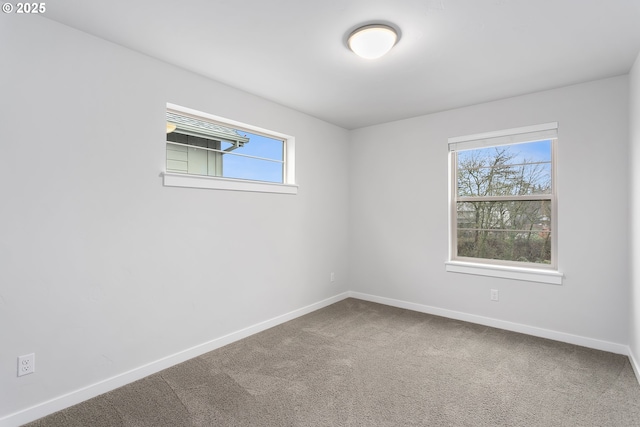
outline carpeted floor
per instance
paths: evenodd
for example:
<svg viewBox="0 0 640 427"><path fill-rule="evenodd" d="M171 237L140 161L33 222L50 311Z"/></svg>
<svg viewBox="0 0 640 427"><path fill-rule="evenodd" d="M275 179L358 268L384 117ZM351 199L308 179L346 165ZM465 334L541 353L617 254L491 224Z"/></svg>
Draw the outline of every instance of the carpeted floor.
<svg viewBox="0 0 640 427"><path fill-rule="evenodd" d="M640 426L640 388L627 357L510 332L348 298L328 307L255 335L29 424L33 427L70 426L383 426Z"/></svg>

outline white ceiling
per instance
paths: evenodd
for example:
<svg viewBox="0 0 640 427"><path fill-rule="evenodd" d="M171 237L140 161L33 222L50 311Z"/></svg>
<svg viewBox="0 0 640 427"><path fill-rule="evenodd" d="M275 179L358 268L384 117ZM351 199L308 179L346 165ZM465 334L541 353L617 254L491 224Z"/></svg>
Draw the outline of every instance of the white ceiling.
<svg viewBox="0 0 640 427"><path fill-rule="evenodd" d="M58 0L48 5L45 17L62 23L298 110L348 129L356 128L627 73L640 49L640 0L173 0ZM372 22L392 23L401 29L401 38L390 54L378 60L363 60L346 48L346 37L355 27Z"/></svg>

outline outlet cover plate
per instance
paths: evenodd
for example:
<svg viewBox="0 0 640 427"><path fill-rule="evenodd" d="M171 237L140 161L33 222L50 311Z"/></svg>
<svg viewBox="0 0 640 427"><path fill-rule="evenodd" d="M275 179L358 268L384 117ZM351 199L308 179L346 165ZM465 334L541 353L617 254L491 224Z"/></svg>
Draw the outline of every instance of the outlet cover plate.
<svg viewBox="0 0 640 427"><path fill-rule="evenodd" d="M18 370L17 375L20 376L26 375L35 372L35 353L30 354L21 356L18 357Z"/></svg>

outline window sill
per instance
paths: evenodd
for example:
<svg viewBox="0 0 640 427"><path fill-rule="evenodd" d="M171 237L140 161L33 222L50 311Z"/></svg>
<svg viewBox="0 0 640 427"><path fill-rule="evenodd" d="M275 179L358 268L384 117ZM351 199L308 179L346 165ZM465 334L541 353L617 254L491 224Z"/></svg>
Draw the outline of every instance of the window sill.
<svg viewBox="0 0 640 427"><path fill-rule="evenodd" d="M189 175L176 173L162 172L164 186L175 187L210 189L272 193L289 194L297 194L298 186L290 184L282 184L256 181L242 180L196 175Z"/></svg>
<svg viewBox="0 0 640 427"><path fill-rule="evenodd" d="M525 281L537 282L558 285L562 285L563 274L557 271L549 270L542 270L530 268L514 267L510 267L494 265L479 264L456 261L449 261L445 263L446 271L450 272L467 274L494 277Z"/></svg>

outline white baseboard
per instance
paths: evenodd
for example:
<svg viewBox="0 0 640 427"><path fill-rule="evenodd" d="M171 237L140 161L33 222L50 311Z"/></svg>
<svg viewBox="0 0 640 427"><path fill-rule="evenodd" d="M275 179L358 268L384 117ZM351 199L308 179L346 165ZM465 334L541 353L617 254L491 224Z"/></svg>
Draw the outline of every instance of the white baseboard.
<svg viewBox="0 0 640 427"><path fill-rule="evenodd" d="M525 334L553 340L624 355L629 355L629 347L626 345L599 340L585 337L506 321L460 312L414 303L356 292L348 292L350 297L391 306L468 322ZM637 371L636 376L640 378Z"/></svg>
<svg viewBox="0 0 640 427"><path fill-rule="evenodd" d="M349 297L350 293L346 292L290 312L190 348L107 379L20 411L8 415L0 419L0 427L16 427L43 417L143 378L147 376L247 337L338 302Z"/></svg>
<svg viewBox="0 0 640 427"><path fill-rule="evenodd" d="M638 365L637 359L634 355L633 351L631 349L629 346L628 357L631 365L635 374L636 378L640 384L640 365Z"/></svg>

